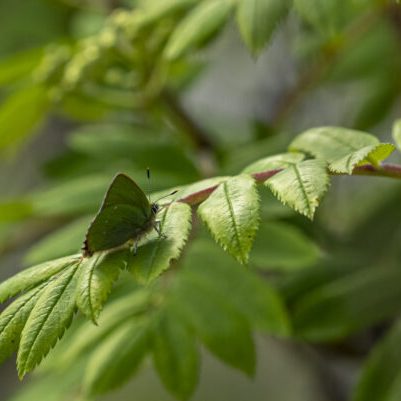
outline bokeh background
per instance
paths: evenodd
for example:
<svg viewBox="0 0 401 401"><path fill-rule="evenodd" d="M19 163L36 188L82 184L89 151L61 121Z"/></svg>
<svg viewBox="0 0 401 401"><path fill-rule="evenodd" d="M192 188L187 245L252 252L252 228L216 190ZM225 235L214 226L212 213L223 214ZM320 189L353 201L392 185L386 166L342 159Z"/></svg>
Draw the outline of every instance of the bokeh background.
<svg viewBox="0 0 401 401"><path fill-rule="evenodd" d="M158 59L157 44L139 49L131 63L112 49L97 48L86 38L112 37L111 20L118 10L130 10L141 1L91 0L0 0L0 279L5 279L24 267L76 251L108 183L116 171L126 171L146 188L145 168L151 166L153 191L188 184L205 177L237 173L258 158L284 151L293 137L308 128L325 125L343 126L372 133L384 141L391 141L392 124L400 116L401 60L401 8L395 1L327 0L294 1L279 21L268 45L255 57L242 42L234 17L226 19L219 30L175 64L170 75L153 67ZM267 244L259 239L255 246L255 263L261 275L275 284L289 308L294 326L294 339L279 339L260 334L256 336L258 360L256 377L251 379L224 365L204 350L200 383L192 400L348 401L371 350L379 343L401 310L401 207L401 188L398 181L380 178L336 177L313 224L282 206L267 193L263 194L263 221L274 222L262 230L261 238L270 238ZM58 391L40 384L34 375L19 383L13 357L0 367L0 400L42 400L44 392ZM164 389L148 363L126 387L103 399L160 401L173 399ZM172 31L174 24L165 23L144 33L147 45L155 31ZM399 155L392 155L392 162L400 161Z"/></svg>

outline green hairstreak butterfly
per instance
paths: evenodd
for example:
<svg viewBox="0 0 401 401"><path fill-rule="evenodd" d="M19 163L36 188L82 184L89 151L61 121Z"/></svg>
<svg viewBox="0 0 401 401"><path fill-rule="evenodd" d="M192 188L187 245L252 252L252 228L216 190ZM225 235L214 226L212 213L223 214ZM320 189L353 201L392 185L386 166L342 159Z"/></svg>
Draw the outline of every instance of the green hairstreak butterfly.
<svg viewBox="0 0 401 401"><path fill-rule="evenodd" d="M90 256L95 252L107 250L121 246L131 240L135 242L135 251L140 238L154 228L161 237L160 228L156 219L156 215L159 210L159 205L156 203L151 203L140 187L130 178L126 174L119 173L114 178L108 189L98 212L88 229L82 250L84 256Z"/></svg>

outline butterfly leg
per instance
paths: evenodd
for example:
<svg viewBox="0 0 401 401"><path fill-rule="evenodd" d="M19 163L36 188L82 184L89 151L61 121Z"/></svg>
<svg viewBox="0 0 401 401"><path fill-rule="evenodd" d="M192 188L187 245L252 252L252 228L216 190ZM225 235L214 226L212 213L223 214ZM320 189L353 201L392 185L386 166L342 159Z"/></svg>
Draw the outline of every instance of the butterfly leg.
<svg viewBox="0 0 401 401"><path fill-rule="evenodd" d="M159 238L166 238L166 236L162 233L161 228L161 222L157 220L158 221L155 221L154 225L154 229L155 229L159 236Z"/></svg>

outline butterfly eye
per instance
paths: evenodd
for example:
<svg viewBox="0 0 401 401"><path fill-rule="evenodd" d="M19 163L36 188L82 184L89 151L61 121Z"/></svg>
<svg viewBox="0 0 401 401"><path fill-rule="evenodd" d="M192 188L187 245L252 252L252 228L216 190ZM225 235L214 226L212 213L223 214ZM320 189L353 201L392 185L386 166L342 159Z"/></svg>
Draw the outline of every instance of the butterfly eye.
<svg viewBox="0 0 401 401"><path fill-rule="evenodd" d="M157 214L157 213L159 210L159 205L155 203L151 205L151 209L153 214Z"/></svg>

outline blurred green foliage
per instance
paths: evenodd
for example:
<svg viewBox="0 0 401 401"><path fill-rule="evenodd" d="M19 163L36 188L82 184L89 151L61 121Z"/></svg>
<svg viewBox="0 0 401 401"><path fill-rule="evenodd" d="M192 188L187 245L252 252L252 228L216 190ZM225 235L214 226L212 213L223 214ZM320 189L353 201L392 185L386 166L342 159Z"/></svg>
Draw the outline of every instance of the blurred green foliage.
<svg viewBox="0 0 401 401"><path fill-rule="evenodd" d="M257 352L253 340L253 332L280 337L289 342L301 340L317 348L362 364L361 378L352 392L355 401L394 401L400 399L399 324L389 328L399 316L401 303L400 266L400 188L397 180L355 177L335 178L313 223L279 203L264 186L258 192L243 175L227 180L226 174L255 173L276 168L287 168L265 184L291 208L311 217L328 186L329 173L352 173L357 165L368 163L377 167L394 149L388 142L393 120L399 118L401 53L401 5L391 0L329 0L129 0L24 0L24 6L12 0L0 1L1 28L0 47L0 150L3 182L12 182L7 163L16 165L31 155L47 153L33 168L17 194L4 186L0 200L0 261L4 266L11 256L26 266L39 265L0 287L1 300L27 291L0 315L0 359L5 359L16 346L13 340L21 334L19 368L22 375L36 365L69 324L76 308L74 283L85 280L77 307L94 321L106 301L96 325L79 317L39 370L38 375L11 400L86 400L123 384L136 372L144 358L150 357L164 387L177 398L186 399L192 396L198 382L201 344L224 363L247 374L254 374ZM116 260L100 259L99 266L86 264L80 277L74 255L63 273L50 279L47 288L42 282L65 267L65 258L43 266L42 263L78 252L88 226L113 175L123 170L150 194L176 188L182 198L223 183L199 209L199 214L215 238L235 259L214 245L194 213L190 238L186 237L189 221L186 211L177 209L167 222L175 239L162 245L155 254L153 244L141 244L138 259L131 259L126 250L117 251ZM225 36L235 42L236 49L246 48L255 65L268 66L284 47L286 67L290 66L294 76L290 84L266 68L267 76L252 86L253 93L241 93L244 108L256 98L257 108L270 111L262 116L248 113L222 113L211 94L206 100L211 109L197 110L190 97L201 91L208 73L219 59L225 76L232 61L220 53ZM221 221L209 211L227 206L232 199L235 205L250 206L235 242L226 234L236 229L234 219ZM256 87L269 80L278 81L278 87L265 94ZM393 126L393 140L401 149L400 120ZM309 124L345 126L329 130L327 136ZM40 325L44 332L33 339L28 329ZM308 154L284 153L292 138L307 129L291 143L290 150ZM45 151L46 136L59 137ZM145 174L147 166L153 171L150 189ZM252 81L254 70L250 66L243 76ZM39 293L45 288L43 297L30 316ZM373 131L379 139L354 130ZM309 155L327 160L328 167ZM36 347L44 350L35 355L30 350ZM124 262L121 271L112 264Z"/></svg>

